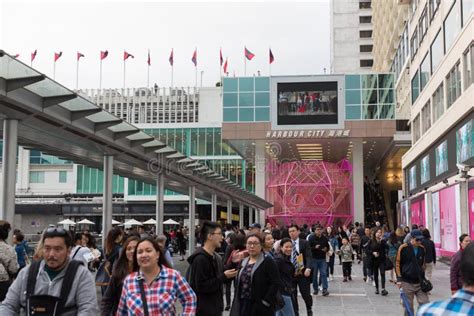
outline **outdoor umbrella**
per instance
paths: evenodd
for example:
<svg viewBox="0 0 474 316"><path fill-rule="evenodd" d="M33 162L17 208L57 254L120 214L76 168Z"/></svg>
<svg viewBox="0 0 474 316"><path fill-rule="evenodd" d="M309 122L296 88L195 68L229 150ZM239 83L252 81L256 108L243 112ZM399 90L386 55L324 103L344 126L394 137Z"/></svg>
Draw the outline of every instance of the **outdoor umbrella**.
<svg viewBox="0 0 474 316"><path fill-rule="evenodd" d="M87 219L84 219L76 223L79 224L94 225L95 225L95 223Z"/></svg>
<svg viewBox="0 0 474 316"><path fill-rule="evenodd" d="M144 225L140 222L134 219L129 219L131 220L128 220L124 222L124 226L142 226Z"/></svg>
<svg viewBox="0 0 474 316"><path fill-rule="evenodd" d="M117 225L122 223L116 220L112 219L112 225Z"/></svg>
<svg viewBox="0 0 474 316"><path fill-rule="evenodd" d="M163 224L168 225L179 225L179 223L171 219L169 219L165 221L164 220Z"/></svg>
<svg viewBox="0 0 474 316"><path fill-rule="evenodd" d="M145 225L156 225L157 223L157 221L156 220L151 218L151 219L148 220L142 223Z"/></svg>
<svg viewBox="0 0 474 316"><path fill-rule="evenodd" d="M73 221L69 219L65 219L57 223L60 225L75 225L77 224Z"/></svg>

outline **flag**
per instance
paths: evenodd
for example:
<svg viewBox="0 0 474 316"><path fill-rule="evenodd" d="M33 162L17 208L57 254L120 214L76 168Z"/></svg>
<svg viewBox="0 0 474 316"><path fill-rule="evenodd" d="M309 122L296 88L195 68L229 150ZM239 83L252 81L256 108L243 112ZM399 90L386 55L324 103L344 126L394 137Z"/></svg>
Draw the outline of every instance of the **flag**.
<svg viewBox="0 0 474 316"><path fill-rule="evenodd" d="M12 57L17 58L21 55L20 54L16 54Z"/></svg>
<svg viewBox="0 0 474 316"><path fill-rule="evenodd" d="M269 63L272 64L274 60L274 57L272 52L270 48L269 51Z"/></svg>
<svg viewBox="0 0 474 316"><path fill-rule="evenodd" d="M256 56L252 53L245 47L245 52L244 50L245 56L248 60L251 60Z"/></svg>
<svg viewBox="0 0 474 316"><path fill-rule="evenodd" d="M56 62L62 55L62 51L58 53L54 53L54 62Z"/></svg>
<svg viewBox="0 0 474 316"><path fill-rule="evenodd" d="M36 50L32 53L31 54L31 62L34 60L37 54L37 50Z"/></svg>
<svg viewBox="0 0 474 316"><path fill-rule="evenodd" d="M223 62L222 49L220 49L220 66L222 67L224 60Z"/></svg>
<svg viewBox="0 0 474 316"><path fill-rule="evenodd" d="M78 62L81 57L85 57L85 55L79 52L77 52L77 60Z"/></svg>
<svg viewBox="0 0 474 316"><path fill-rule="evenodd" d="M150 50L148 50L148 57L147 62L148 66L151 66L151 63Z"/></svg>
<svg viewBox="0 0 474 316"><path fill-rule="evenodd" d="M105 59L108 55L108 51L107 50L105 51L101 51L100 54L100 58L101 60Z"/></svg>
<svg viewBox="0 0 474 316"><path fill-rule="evenodd" d="M173 65L174 60L173 55L173 48L172 50L169 58L169 62L172 67Z"/></svg>
<svg viewBox="0 0 474 316"><path fill-rule="evenodd" d="M197 49L195 49L195 50L192 57L192 61L194 64L196 68L197 66Z"/></svg>
<svg viewBox="0 0 474 316"><path fill-rule="evenodd" d="M224 73L227 73L228 64L227 57L226 59L223 67Z"/></svg>
<svg viewBox="0 0 474 316"><path fill-rule="evenodd" d="M124 61L129 58L129 57L134 58L134 55L127 53L129 52L124 51Z"/></svg>

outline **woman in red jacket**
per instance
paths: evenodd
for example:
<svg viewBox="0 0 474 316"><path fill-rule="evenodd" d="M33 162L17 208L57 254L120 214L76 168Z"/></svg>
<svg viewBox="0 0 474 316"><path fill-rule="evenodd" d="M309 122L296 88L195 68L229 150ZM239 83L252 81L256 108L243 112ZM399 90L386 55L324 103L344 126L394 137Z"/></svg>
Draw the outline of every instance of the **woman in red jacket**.
<svg viewBox="0 0 474 316"><path fill-rule="evenodd" d="M450 278L451 290L452 294L461 289L462 289L462 280L460 268L460 265L462 254L465 248L470 244L471 240L468 234L462 234L459 239L460 243L460 248L458 252L453 256L451 260L450 271Z"/></svg>

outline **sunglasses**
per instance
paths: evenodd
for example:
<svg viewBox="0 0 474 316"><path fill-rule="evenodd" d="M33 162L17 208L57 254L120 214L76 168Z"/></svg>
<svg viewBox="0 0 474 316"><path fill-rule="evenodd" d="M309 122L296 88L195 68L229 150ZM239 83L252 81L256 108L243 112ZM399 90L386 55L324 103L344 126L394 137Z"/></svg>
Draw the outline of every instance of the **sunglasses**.
<svg viewBox="0 0 474 316"><path fill-rule="evenodd" d="M65 235L67 234L67 231L62 228L53 227L46 229L46 233L51 234Z"/></svg>

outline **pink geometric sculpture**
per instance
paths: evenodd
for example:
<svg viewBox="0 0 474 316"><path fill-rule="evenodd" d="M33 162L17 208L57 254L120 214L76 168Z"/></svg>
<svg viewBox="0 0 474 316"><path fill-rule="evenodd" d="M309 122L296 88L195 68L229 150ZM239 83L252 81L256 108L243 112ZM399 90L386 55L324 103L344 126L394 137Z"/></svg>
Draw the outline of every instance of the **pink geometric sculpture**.
<svg viewBox="0 0 474 316"><path fill-rule="evenodd" d="M266 211L267 220L273 224L286 225L293 223L300 225L305 223L309 225L319 223L324 226L331 225L346 225L353 221L353 207L352 198L353 194L352 183L352 166L348 160L344 159L337 163L333 163L316 160L283 162L271 161L267 166L266 197L274 206Z"/></svg>

